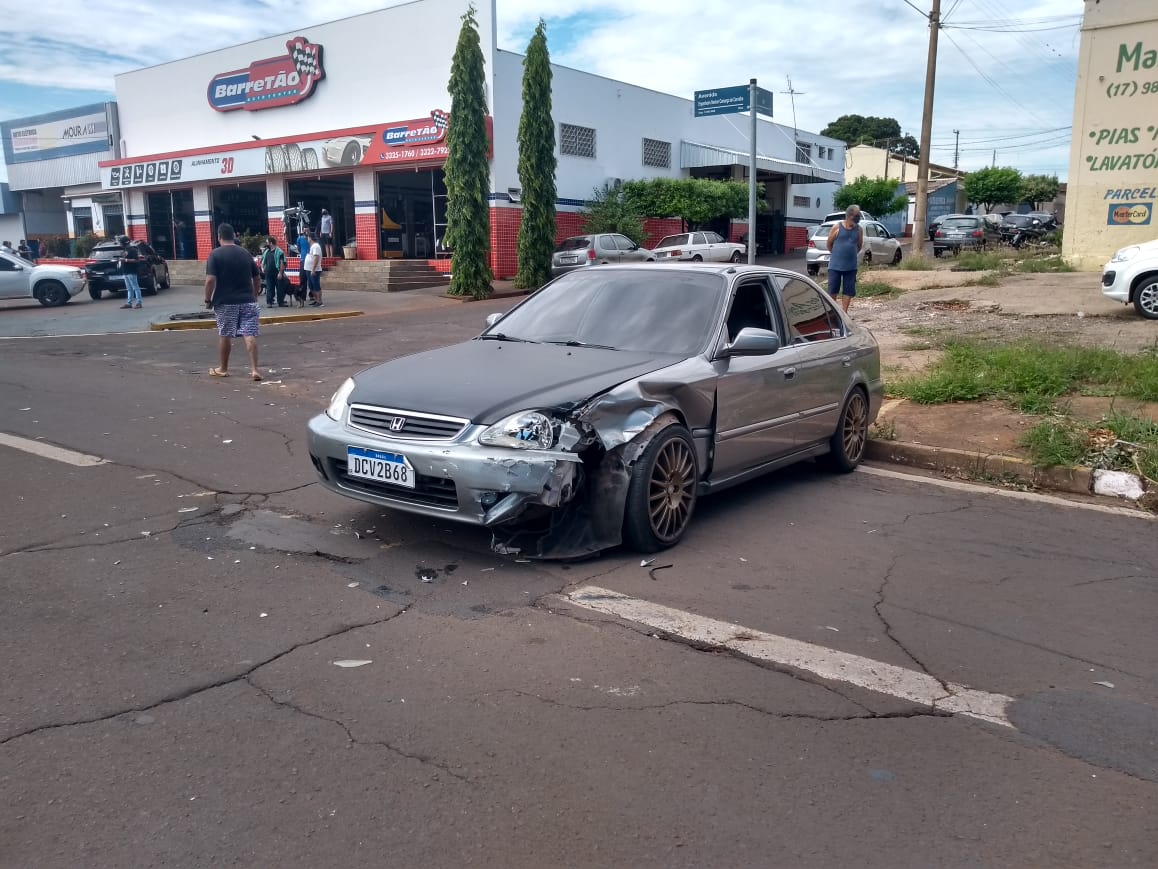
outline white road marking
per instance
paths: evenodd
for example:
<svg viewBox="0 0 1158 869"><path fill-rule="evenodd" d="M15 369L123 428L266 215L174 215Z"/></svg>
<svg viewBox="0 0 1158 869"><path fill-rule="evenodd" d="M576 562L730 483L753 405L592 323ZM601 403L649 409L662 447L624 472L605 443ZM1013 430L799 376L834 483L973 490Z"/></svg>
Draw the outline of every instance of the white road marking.
<svg viewBox="0 0 1158 869"><path fill-rule="evenodd" d="M84 333L41 335L0 336L0 341L5 340L37 340L63 338L107 337L117 335L142 335L163 334L163 332L158 330L141 330L137 331Z"/></svg>
<svg viewBox="0 0 1158 869"><path fill-rule="evenodd" d="M952 682L944 685L931 675L793 639L774 635L678 610L594 586L586 586L566 595L568 601L584 608L608 614L704 645L734 651L750 658L767 661L814 674L824 679L851 684L877 693L886 694L944 712L963 715L1011 728L1005 712L1013 697L976 690Z"/></svg>
<svg viewBox="0 0 1158 869"><path fill-rule="evenodd" d="M1013 490L960 481L922 475L876 467L860 466L856 472L874 476L933 486L976 494L984 494L1075 509L1081 509L1151 521L1158 520L1158 515L1133 508L1108 505L1077 500L1072 500L1048 494Z"/></svg>
<svg viewBox="0 0 1158 869"><path fill-rule="evenodd" d="M49 444L41 441L37 441L0 432L0 444L35 455L78 467L90 467L107 464L107 460Z"/></svg>

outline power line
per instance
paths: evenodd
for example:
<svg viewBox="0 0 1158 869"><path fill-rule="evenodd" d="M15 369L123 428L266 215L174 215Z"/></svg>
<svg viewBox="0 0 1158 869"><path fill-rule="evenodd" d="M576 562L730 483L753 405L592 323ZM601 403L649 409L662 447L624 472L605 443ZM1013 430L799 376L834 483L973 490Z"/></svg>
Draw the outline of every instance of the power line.
<svg viewBox="0 0 1158 869"><path fill-rule="evenodd" d="M1027 115L1040 123L1046 123L1032 111L1021 103L985 72L947 32L946 37L957 49L965 59L988 84L1027 114Z"/></svg>

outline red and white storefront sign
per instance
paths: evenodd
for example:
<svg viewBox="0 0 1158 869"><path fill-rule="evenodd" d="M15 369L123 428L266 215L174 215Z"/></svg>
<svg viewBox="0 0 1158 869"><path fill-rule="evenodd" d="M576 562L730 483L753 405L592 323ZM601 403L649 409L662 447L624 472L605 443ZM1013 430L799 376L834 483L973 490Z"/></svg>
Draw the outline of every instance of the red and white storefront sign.
<svg viewBox="0 0 1158 869"><path fill-rule="evenodd" d="M100 167L102 188L111 191L156 186L172 186L275 175L397 165L442 165L449 154L445 140L450 118L445 111L435 110L427 117L358 128L331 131L284 138L101 162ZM493 140L491 121L487 118L488 137Z"/></svg>

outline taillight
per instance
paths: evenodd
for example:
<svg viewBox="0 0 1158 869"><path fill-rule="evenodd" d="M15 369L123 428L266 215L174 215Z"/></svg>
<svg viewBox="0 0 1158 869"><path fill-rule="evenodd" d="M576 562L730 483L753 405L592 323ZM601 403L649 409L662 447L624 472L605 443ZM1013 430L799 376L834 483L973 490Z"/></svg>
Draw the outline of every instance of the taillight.
<svg viewBox="0 0 1158 869"><path fill-rule="evenodd" d="M982 230L978 229L972 232L972 237L977 238L981 238L984 234Z"/></svg>
<svg viewBox="0 0 1158 869"><path fill-rule="evenodd" d="M596 259L596 253L593 247L587 249L587 256L588 260L593 261Z"/></svg>
<svg viewBox="0 0 1158 869"><path fill-rule="evenodd" d="M816 245L814 241L810 239L808 242L808 247L811 248L816 248Z"/></svg>
<svg viewBox="0 0 1158 869"><path fill-rule="evenodd" d="M937 230L935 234L935 237L944 237L945 233L941 230Z"/></svg>

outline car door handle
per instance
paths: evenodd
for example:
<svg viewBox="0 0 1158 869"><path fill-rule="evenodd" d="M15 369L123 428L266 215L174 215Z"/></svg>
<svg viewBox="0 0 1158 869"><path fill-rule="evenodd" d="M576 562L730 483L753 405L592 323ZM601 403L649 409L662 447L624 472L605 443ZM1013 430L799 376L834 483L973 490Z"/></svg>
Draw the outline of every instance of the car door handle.
<svg viewBox="0 0 1158 869"><path fill-rule="evenodd" d="M850 367L851 365L852 357L849 355L845 355L847 356L842 357L841 361L843 367Z"/></svg>
<svg viewBox="0 0 1158 869"><path fill-rule="evenodd" d="M795 378L797 371L796 367L790 367L782 370L784 378L790 380Z"/></svg>

